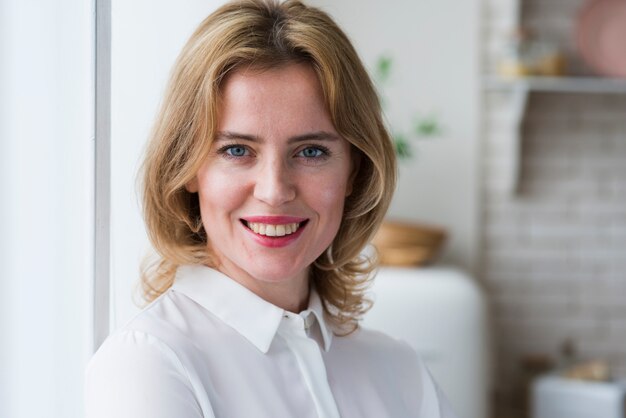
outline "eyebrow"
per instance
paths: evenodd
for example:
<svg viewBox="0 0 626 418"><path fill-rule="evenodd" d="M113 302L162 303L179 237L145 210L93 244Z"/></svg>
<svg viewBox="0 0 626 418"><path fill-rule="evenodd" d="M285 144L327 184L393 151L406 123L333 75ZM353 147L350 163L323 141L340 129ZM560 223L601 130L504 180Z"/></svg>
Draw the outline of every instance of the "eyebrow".
<svg viewBox="0 0 626 418"><path fill-rule="evenodd" d="M294 143L313 140L328 141L335 141L341 138L336 134L324 131L316 131L318 132L313 132L295 136L288 139L288 143ZM228 131L221 131L217 133L215 140L217 141L228 140L244 140L254 142L263 142L263 139L259 136Z"/></svg>

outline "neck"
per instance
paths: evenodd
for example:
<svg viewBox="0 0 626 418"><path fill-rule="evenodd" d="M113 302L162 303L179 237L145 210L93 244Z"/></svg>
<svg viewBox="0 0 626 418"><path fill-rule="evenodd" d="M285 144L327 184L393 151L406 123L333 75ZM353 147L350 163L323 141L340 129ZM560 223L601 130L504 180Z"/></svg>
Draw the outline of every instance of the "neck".
<svg viewBox="0 0 626 418"><path fill-rule="evenodd" d="M309 296L310 291L308 270L305 270L300 277L295 277L291 279L277 282L265 281L253 278L244 272L232 272L222 264L215 268L245 287L266 301L289 312L298 313L308 308Z"/></svg>
<svg viewBox="0 0 626 418"><path fill-rule="evenodd" d="M284 286L284 284L272 283L267 283L256 281L250 286L245 286L250 290L263 299L289 312L298 313L308 308L309 296L308 280L303 286Z"/></svg>

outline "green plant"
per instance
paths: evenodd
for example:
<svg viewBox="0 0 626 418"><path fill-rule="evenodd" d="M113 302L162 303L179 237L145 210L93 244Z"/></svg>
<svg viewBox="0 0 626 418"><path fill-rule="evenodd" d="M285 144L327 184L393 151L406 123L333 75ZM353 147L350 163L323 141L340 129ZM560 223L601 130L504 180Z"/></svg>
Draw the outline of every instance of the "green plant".
<svg viewBox="0 0 626 418"><path fill-rule="evenodd" d="M442 131L441 125L437 117L432 114L427 114L423 115L416 113L413 119L412 127L411 131L407 133L390 127L390 131L393 139L397 156L401 159L410 159L413 155L411 144L411 140L416 140L432 138L441 135ZM384 92L384 88L389 84L393 68L393 59L387 55L381 55L377 61L374 70L374 78L378 86L381 103L384 110L387 110L389 106L389 101Z"/></svg>

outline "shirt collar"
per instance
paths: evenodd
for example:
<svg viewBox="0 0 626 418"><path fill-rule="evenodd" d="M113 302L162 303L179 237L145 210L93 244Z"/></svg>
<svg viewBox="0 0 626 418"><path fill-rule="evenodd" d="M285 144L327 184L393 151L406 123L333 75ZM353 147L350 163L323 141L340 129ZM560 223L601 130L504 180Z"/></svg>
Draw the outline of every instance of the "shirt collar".
<svg viewBox="0 0 626 418"><path fill-rule="evenodd" d="M261 351L267 353L285 314L284 310L264 300L242 285L220 272L203 265L184 265L178 267L172 289L185 295L212 313L247 339ZM323 307L320 297L313 288L310 293L308 309L299 314L305 318L312 313L319 324L325 351L329 351L332 335L325 322Z"/></svg>
<svg viewBox="0 0 626 418"><path fill-rule="evenodd" d="M324 317L324 312L322 302L317 292L313 286L310 293L308 309L300 313L300 315L306 318L308 315L313 314L319 326L323 341L325 351L329 351L332 340L332 334L326 324Z"/></svg>

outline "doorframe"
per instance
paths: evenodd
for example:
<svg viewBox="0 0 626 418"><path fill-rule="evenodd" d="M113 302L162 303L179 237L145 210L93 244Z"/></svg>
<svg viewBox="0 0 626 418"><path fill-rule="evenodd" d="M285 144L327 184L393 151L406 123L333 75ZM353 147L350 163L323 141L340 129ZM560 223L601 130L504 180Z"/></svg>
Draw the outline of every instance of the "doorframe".
<svg viewBox="0 0 626 418"><path fill-rule="evenodd" d="M95 212L94 237L95 243L93 297L93 347L94 351L101 345L110 332L110 313L111 287L110 278L111 236L110 232L111 204L111 0L94 0L95 6L95 130L95 175L94 206Z"/></svg>

